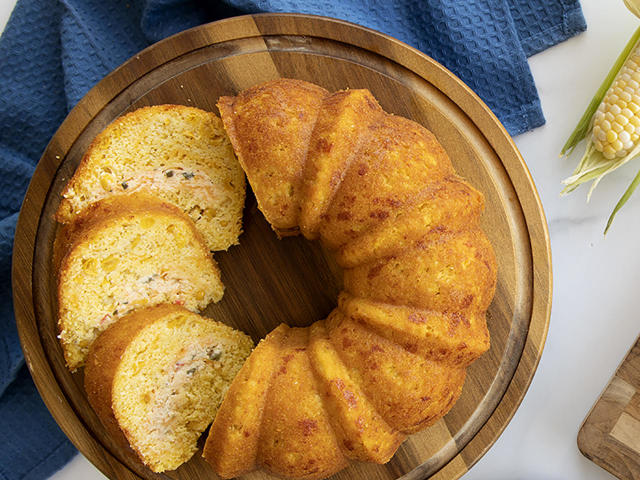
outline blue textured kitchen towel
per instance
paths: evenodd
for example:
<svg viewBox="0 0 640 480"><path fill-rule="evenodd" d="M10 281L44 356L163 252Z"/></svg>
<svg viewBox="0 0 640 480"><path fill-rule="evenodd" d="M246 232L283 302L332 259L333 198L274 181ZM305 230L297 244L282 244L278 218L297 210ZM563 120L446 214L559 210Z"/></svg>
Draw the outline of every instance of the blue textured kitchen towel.
<svg viewBox="0 0 640 480"><path fill-rule="evenodd" d="M514 135L544 124L544 119L526 57L568 38L586 28L578 0L369 0L321 0L98 0L19 0L0 41L0 192L0 325L0 480L37 479L48 477L74 454L74 450L48 414L31 381L24 365L12 312L10 281L11 252L17 213L34 167L47 143L68 112L91 87L119 64L151 43L184 29L212 20L245 13L291 11L327 15L352 21L390 34L433 56L459 76L479 94Z"/></svg>

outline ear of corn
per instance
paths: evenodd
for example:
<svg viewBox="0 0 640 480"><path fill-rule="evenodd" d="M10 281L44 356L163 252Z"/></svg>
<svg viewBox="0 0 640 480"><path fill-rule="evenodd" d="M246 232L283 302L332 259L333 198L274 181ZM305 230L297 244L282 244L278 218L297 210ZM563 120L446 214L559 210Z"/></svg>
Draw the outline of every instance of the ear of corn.
<svg viewBox="0 0 640 480"><path fill-rule="evenodd" d="M633 35L619 56L595 94L581 118L577 126L561 150L561 155L570 155L577 144L587 136L591 129L591 122L592 118L625 62L630 55L640 38L640 27Z"/></svg>
<svg viewBox="0 0 640 480"><path fill-rule="evenodd" d="M625 47L589 105L576 128L561 151L561 155L569 155L581 140L587 139L586 150L578 166L570 177L564 180L563 194L569 193L585 182L593 181L588 193L588 199L604 176L612 172L640 154L640 28L638 28ZM605 234L611 225L613 218L626 202L640 182L640 172L616 206L608 221Z"/></svg>

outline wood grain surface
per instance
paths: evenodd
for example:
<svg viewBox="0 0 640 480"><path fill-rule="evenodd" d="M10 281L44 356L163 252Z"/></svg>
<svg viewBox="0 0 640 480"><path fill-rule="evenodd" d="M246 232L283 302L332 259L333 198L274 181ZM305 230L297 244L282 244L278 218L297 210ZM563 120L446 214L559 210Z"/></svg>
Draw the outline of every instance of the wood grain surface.
<svg viewBox="0 0 640 480"><path fill-rule="evenodd" d="M56 335L54 272L50 261L56 225L51 216L59 204L59 195L93 137L118 115L145 105L168 103L192 105L215 112L218 96L233 94L254 84L279 77L293 77L317 83L330 90L368 87L386 111L413 119L433 131L450 155L457 171L487 196L483 225L497 253L499 273L496 296L487 316L492 342L491 350L470 367L462 396L450 413L434 426L409 438L387 465L355 464L336 475L335 479L458 478L485 453L506 426L524 396L539 361L547 331L551 304L551 265L548 232L542 208L529 172L506 131L479 98L455 76L424 54L392 38L346 22L311 16L265 14L227 19L186 31L144 50L101 81L73 109L48 146L36 170L22 208L16 234L13 262L14 306L26 359L40 393L58 423L81 452L110 478L211 478L215 475L198 454L175 472L155 476L126 451L119 448L107 435L88 404L82 388L82 373L72 375L66 370ZM205 314L241 329L257 340L278 324L307 325L325 316L335 305L341 275L318 245L297 237L277 240L249 193L244 214L244 232L237 247L216 255L227 290L221 303L209 307ZM263 473L246 475L250 479L269 478Z"/></svg>
<svg viewBox="0 0 640 480"><path fill-rule="evenodd" d="M578 445L581 452L588 458L620 479L629 480L640 480L640 336L619 367L604 391L587 416L578 434Z"/></svg>

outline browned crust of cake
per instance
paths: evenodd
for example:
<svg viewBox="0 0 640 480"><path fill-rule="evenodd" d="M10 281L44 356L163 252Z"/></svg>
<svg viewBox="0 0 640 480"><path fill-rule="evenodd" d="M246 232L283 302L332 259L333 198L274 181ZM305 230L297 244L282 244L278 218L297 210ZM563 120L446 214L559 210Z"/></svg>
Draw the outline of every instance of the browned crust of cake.
<svg viewBox="0 0 640 480"><path fill-rule="evenodd" d="M309 328L289 328L282 343L280 360L270 386L262 422L257 463L263 469L278 476L308 480L317 480L325 478L346 467L348 463L339 445L328 418L327 412L319 395L317 383L308 354Z"/></svg>
<svg viewBox="0 0 640 480"><path fill-rule="evenodd" d="M309 239L317 239L320 224L351 164L357 157L360 150L369 140L372 132L371 125L378 122L385 113L371 93L365 89L351 89L335 92L324 98L311 138L305 166L304 179L305 196L303 200L299 222L302 233Z"/></svg>
<svg viewBox="0 0 640 480"><path fill-rule="evenodd" d="M71 222L60 226L54 243L54 264L57 268L59 278L61 270L65 268L65 262L67 255L75 245L85 242L97 231L122 217L131 216L141 213L155 213L174 216L187 225L197 239L200 244L205 245L204 240L189 217L177 207L156 197L141 192L125 196L113 196L105 198L91 205ZM204 250L208 253L208 249Z"/></svg>
<svg viewBox="0 0 640 480"><path fill-rule="evenodd" d="M332 251L340 248L386 220L397 216L399 212L409 209L419 200L420 194L429 184L440 181L454 174L453 168L447 154L431 132L415 122L396 115L386 114L369 126L370 134L367 141L360 150L357 158L353 160L323 217L318 229L322 243Z"/></svg>
<svg viewBox="0 0 640 480"><path fill-rule="evenodd" d="M379 413L391 427L408 434L417 432L431 425L449 411L460 396L465 377L465 368L451 365L438 361L424 358L407 351L400 346L376 334L336 309L332 313L327 321L329 336L342 361L359 374L362 381L361 388L371 400Z"/></svg>
<svg viewBox="0 0 640 480"><path fill-rule="evenodd" d="M342 362L329 338L325 319L311 324L308 353L318 381L319 392L322 397L327 414L343 454L349 459L382 464L388 462L407 436L392 428L379 414L363 391L359 383L355 381L349 367Z"/></svg>
<svg viewBox="0 0 640 480"><path fill-rule="evenodd" d="M269 388L280 356L279 351L280 345L289 327L282 324L264 338L256 347L236 376L215 418L208 435L203 451L203 456L221 478L232 478L254 470L256 465L262 418ZM253 409L254 415L242 415L243 405L237 403L244 400L251 404L245 406ZM242 394L248 394L252 398L245 398ZM253 388L249 391L248 382Z"/></svg>
<svg viewBox="0 0 640 480"><path fill-rule="evenodd" d="M95 341L90 348L84 371L84 386L89 402L108 432L120 445L133 451L141 458L141 454L130 445L114 414L112 403L112 391L114 379L123 354L134 338L146 327L163 317L172 313L189 312L180 306L169 304L160 305L139 310L127 315L107 328Z"/></svg>

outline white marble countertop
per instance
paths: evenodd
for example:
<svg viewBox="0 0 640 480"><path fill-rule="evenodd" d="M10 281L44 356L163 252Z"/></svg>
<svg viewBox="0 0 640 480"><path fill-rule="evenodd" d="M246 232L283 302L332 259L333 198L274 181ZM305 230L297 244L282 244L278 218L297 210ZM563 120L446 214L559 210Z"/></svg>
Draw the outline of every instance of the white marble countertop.
<svg viewBox="0 0 640 480"><path fill-rule="evenodd" d="M548 124L531 132L518 136L515 140L534 178L548 219L552 245L554 276L554 301L547 343L537 372L524 401L505 431L490 450L464 478L468 480L493 479L547 480L562 479L605 480L613 477L581 455L577 448L576 437L582 421L640 331L639 311L640 257L634 246L640 244L640 191L632 198L618 216L605 240L602 233L609 213L640 167L639 159L605 178L594 194L590 204L586 203L586 187L581 188L568 197L559 197L560 181L571 173L578 159L560 159L557 154L611 65L640 21L627 12L621 0L581 0L588 25L587 32L530 58L530 62ZM74 460L51 478L57 480L86 480L106 478L79 454ZM0 30L3 29L15 0L1 0L0 5Z"/></svg>

